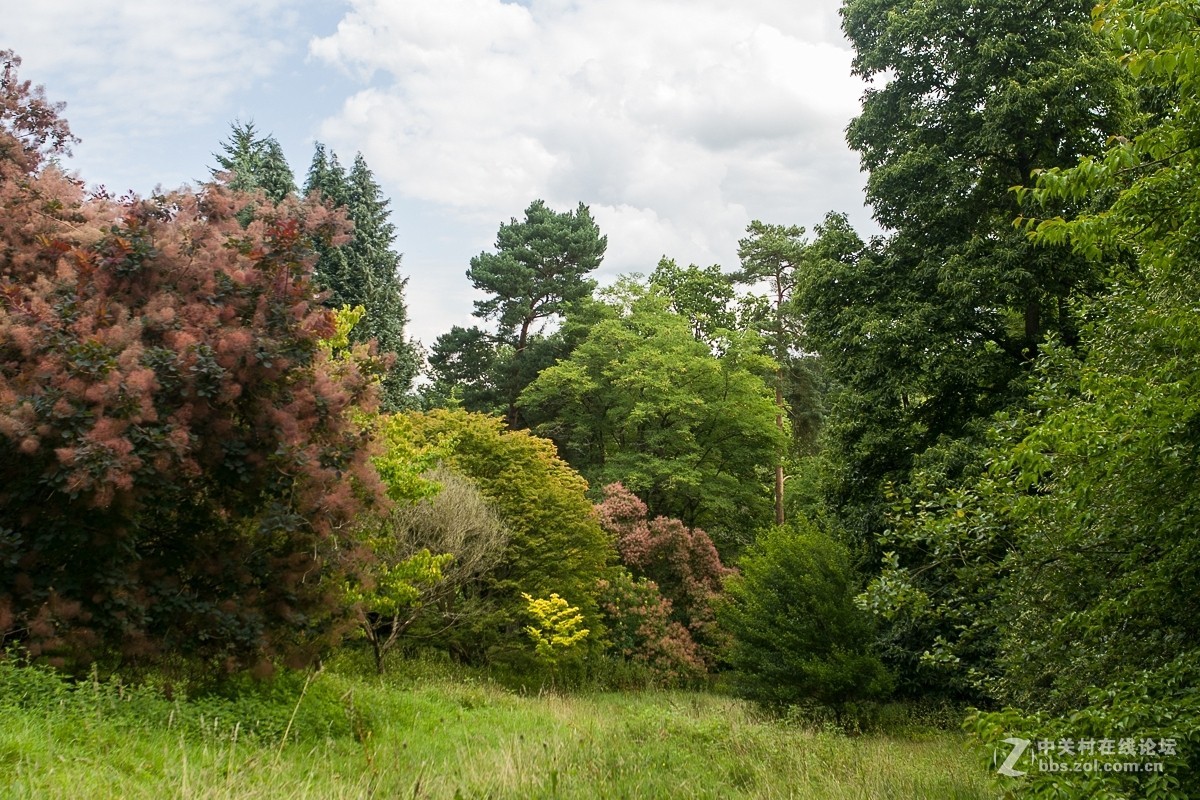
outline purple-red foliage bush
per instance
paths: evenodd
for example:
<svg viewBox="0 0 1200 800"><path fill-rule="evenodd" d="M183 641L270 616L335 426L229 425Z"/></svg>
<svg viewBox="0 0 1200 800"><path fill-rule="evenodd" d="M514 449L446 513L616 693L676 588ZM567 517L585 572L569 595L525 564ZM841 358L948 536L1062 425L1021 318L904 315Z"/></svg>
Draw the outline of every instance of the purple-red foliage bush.
<svg viewBox="0 0 1200 800"><path fill-rule="evenodd" d="M671 601L663 597L655 583L645 578L634 578L624 567L615 567L599 584L601 608L604 614L612 649L626 660L645 665L659 679L668 684L690 683L702 678L707 669L704 657L687 629L679 622L671 619L672 607Z"/></svg>
<svg viewBox="0 0 1200 800"><path fill-rule="evenodd" d="M734 571L724 566L712 541L702 529L688 527L678 520L661 517L647 520L647 506L619 482L604 488L604 501L596 506L602 527L614 536L622 563L636 576L645 578L656 584L663 597L670 602L671 619L681 624L698 646L706 662L711 665L724 639L715 619L714 603L721 591L723 579Z"/></svg>
<svg viewBox="0 0 1200 800"><path fill-rule="evenodd" d="M71 136L54 108L15 76L18 58L0 51L4 71L0 91L0 640L20 640L33 655L76 664L112 654L129 660L176 652L221 659L231 666L259 662L268 657L305 658L342 614L339 571L346 568L356 547L335 534L381 491L368 459L366 436L347 416L353 406L372 403L371 361L333 360L320 344L335 331L332 314L317 303L311 279L314 239L339 240L345 223L318 205L289 200L279 205L214 186L140 199L85 194L80 183L43 162L46 155L62 151Z"/></svg>

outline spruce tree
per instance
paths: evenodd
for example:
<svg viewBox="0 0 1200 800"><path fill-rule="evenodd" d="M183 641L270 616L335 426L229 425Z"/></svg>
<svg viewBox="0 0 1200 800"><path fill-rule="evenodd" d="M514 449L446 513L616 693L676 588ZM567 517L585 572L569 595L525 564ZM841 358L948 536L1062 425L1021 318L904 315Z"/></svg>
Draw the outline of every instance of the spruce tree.
<svg viewBox="0 0 1200 800"><path fill-rule="evenodd" d="M407 405L406 397L421 363L415 344L405 339L404 330L408 317L403 293L407 280L399 275L400 255L394 251L395 229L388 219L388 202L362 155L358 153L348 174L335 155L318 142L305 186L306 193L317 192L335 207L343 209L354 225L353 240L342 246L322 246L316 269L316 281L330 294L325 302L332 307L363 305L367 314L350 335L353 341L376 340L380 352L396 354L395 362L384 378L382 404L386 410L396 410Z"/></svg>
<svg viewBox="0 0 1200 800"><path fill-rule="evenodd" d="M222 144L222 153L214 154L219 167L210 171L216 178L222 173L228 173L229 178L223 182L230 188L238 191L251 192L261 189L273 202L278 203L296 191L294 175L287 163L278 141L272 136L259 137L252 121L245 123L234 122L231 126L230 138Z"/></svg>

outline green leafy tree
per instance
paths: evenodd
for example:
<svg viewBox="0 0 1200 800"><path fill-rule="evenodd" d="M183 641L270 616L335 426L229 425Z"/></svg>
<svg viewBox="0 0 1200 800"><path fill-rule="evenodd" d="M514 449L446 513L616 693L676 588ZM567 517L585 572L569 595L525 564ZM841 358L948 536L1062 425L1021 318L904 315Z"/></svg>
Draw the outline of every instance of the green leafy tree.
<svg viewBox="0 0 1200 800"><path fill-rule="evenodd" d="M566 459L595 484L620 482L646 502L651 515L677 518L689 527L703 527L727 548L733 548L769 517L769 472L784 444L775 423L775 404L764 376L773 372L773 362L761 354L756 335L731 333L719 354L693 336L691 322L669 310L665 297L634 287L645 295L631 300L624 315L596 323L569 357L542 371L521 397L520 405L537 422L536 431L553 439Z"/></svg>
<svg viewBox="0 0 1200 800"><path fill-rule="evenodd" d="M305 185L306 194L316 193L335 208L343 209L353 226L352 239L342 245L322 245L315 276L319 286L330 293L326 301L330 307L364 306L367 316L352 332L353 340L359 342L375 341L380 352L394 355L393 364L383 378L381 403L385 410L394 411L412 404L409 393L421 361L417 346L404 336L408 315L403 293L408 279L399 275L401 256L392 249L395 241L395 229L389 220L389 204L361 154L357 155L349 173L342 167L335 155L318 143Z"/></svg>
<svg viewBox="0 0 1200 800"><path fill-rule="evenodd" d="M1092 323L1082 334L1087 358L1072 371L1048 365L1037 387L1037 409L999 467L1012 477L1016 490L995 505L1016 499L1022 525L1007 557L1001 604L1015 622L1001 639L1002 693L1025 709L977 716L973 728L985 742L995 742L1000 728L1035 739L1116 731L1118 736L1176 740L1161 775L1101 771L1060 776L1031 771L1024 784L1030 796L1079 798L1107 796L1200 797L1196 734L1200 727L1198 606L1194 589L1200 570L1194 523L1200 498L1194 477L1199 447L1196 364L1200 362L1200 320L1194 299L1200 289L1200 185L1200 54L1196 34L1199 9L1194 2L1116 0L1096 6L1097 25L1144 96L1154 97L1156 109L1136 132L1069 168L1044 173L1030 193L1035 206L1051 213L1026 223L1036 240L1071 246L1079 255L1130 265L1116 271L1110 291L1087 309ZM1098 198L1094 211L1069 220L1052 215L1062 198Z"/></svg>
<svg viewBox="0 0 1200 800"><path fill-rule="evenodd" d="M503 419L460 411L440 410L409 416L414 445L429 449L447 468L471 480L510 534L499 564L473 584L474 599L488 609L469 623L446 632L441 641L463 658L519 665L529 654L522 627L527 623L524 593L543 598L556 593L581 612L584 626L593 632L587 648L589 654L598 654L605 632L600 618L598 581L616 558L613 544L599 526L586 495L587 482L557 457L553 443L525 432L505 430Z"/></svg>
<svg viewBox="0 0 1200 800"><path fill-rule="evenodd" d="M1194 522L1199 496L1193 479L1198 451L1195 363L1200 362L1200 322L1193 299L1200 290L1198 160L1200 62L1194 3L1119 1L1097 5L1097 26L1143 96L1153 97L1155 109L1129 137L1117 138L1073 166L1040 173L1035 187L1021 190L1035 215L1022 226L1035 242L1066 248L1111 270L1106 293L1083 304L1089 323L1081 332L1082 362L1060 345L1043 347L1028 409L997 418L989 472L917 510L905 535L927 556L914 563L896 562L866 597L894 613L948 615L952 606L969 606L980 612L933 649L953 666L981 640L992 643L991 669L981 675L986 693L1024 709L976 716L973 730L988 743L1006 737L1180 737L1180 747L1165 775L1127 775L1101 770L1085 775L1030 773L1021 790L1035 797L1197 796L1194 738L1200 703L1194 688L1199 651L1194 583L1200 576ZM1069 218L1055 213L1064 201L1088 205L1089 211Z"/></svg>
<svg viewBox="0 0 1200 800"><path fill-rule="evenodd" d="M554 347L530 349L536 340L545 341L534 328L540 323L562 317L573 304L590 297L596 284L586 276L600 266L607 244L607 237L601 235L586 206L581 202L574 211L556 212L537 199L525 211L524 219L501 224L493 253L484 252L471 259L467 275L474 287L487 293L489 298L475 302L475 316L496 322L496 332L489 336L476 329L443 335L434 346L430 362L441 384L453 383L453 364L487 355L480 345L489 338L493 344L485 380L504 405L503 412L512 428L521 425L516 398L547 361L543 356L554 355ZM471 347L470 359L460 356L461 347ZM469 404L471 410L491 410Z"/></svg>
<svg viewBox="0 0 1200 800"><path fill-rule="evenodd" d="M649 283L661 290L670 302L670 310L690 320L695 338L713 344L717 343L725 333L738 328L738 321L734 309L735 294L732 280L721 269L719 265L702 268L692 265L681 269L674 260L663 257L649 279Z"/></svg>
<svg viewBox="0 0 1200 800"><path fill-rule="evenodd" d="M868 562L894 552L902 568L923 576L934 596L954 595L956 578L931 566L940 556L921 548L895 520L897 502L931 510L971 484L986 467L989 419L1000 411L1024 408L1034 363L1049 340L1079 347L1082 299L1101 291L1107 270L1065 247L1033 244L1011 223L1021 213L1020 196L1009 188L1027 181L1034 171L1067 166L1127 127L1130 92L1089 21L1086 3L1010 1L969 7L950 1L851 0L843 5L843 26L855 50L855 73L874 82L847 134L869 174L867 195L888 236L864 243L841 217L829 216L817 229L796 294L805 325L805 343L818 353L830 386L819 467L825 503ZM928 668L939 655L936 643L956 637L954 614L897 616L880 625L882 652L898 672L905 692L970 692L968 684ZM961 652L961 672L991 669L994 642L983 638ZM1059 198L1053 212L1069 217L1085 209L1090 199Z"/></svg>
<svg viewBox="0 0 1200 800"><path fill-rule="evenodd" d="M869 616L854 605L855 580L848 550L803 519L794 519L789 526L772 528L757 541L739 562L740 573L726 580L726 600L719 608L719 618L735 637L727 657L734 671L734 685L742 695L768 704L782 705L813 701L836 709L852 702L880 698L890 690L890 677L871 649L873 640Z"/></svg>
<svg viewBox="0 0 1200 800"><path fill-rule="evenodd" d="M876 83L865 94L862 112L849 126L848 139L868 172L867 197L889 236L884 242L840 249L831 242L832 258L816 257L799 295L811 344L838 388L828 434L832 462L829 498L852 533L869 542L882 529L885 482L903 483L916 461L939 460L950 476L977 460L963 457L953 442L978 438L981 420L1021 399L1032 362L1048 335L1077 343L1079 326L1071 298L1099 289L1097 269L1068 248L1036 246L1011 225L1021 209L1011 187L1026 182L1033 171L1066 166L1124 129L1129 97L1121 76L1088 22L1089 2L1013 0L972 6L951 0L848 0L842 8L843 27L855 50L854 73ZM1066 201L1059 213L1071 213L1079 204Z"/></svg>
<svg viewBox="0 0 1200 800"><path fill-rule="evenodd" d="M449 629L470 627L484 611L469 596L502 563L511 535L474 483L441 465L417 475L412 469L388 470L390 496L407 496L386 513L365 519L366 540L375 558L367 570L372 586L355 589L363 632L373 649L377 668L382 670L384 657L394 646L404 643L406 633L430 642ZM384 460L405 459L408 464L425 464L433 452L427 448L420 452L412 450L407 436L396 437L398 431L412 431L405 417L389 419L388 453Z"/></svg>
<svg viewBox="0 0 1200 800"><path fill-rule="evenodd" d="M359 616L359 631L371 646L377 672L383 674L385 657L424 608L427 596L444 582L444 568L454 560L451 554L433 554L426 549L404 558L397 557L392 541L386 536L367 538L374 557L369 587L351 584L347 593L347 601L355 607Z"/></svg>
<svg viewBox="0 0 1200 800"><path fill-rule="evenodd" d="M1021 659L1032 662L1023 677L1027 697L1048 681L1055 688L1050 697L1070 697L1079 686L1100 686L1133 670L1156 670L1175 658L1196 652L1200 608L1190 587L1200 576L1200 552L1195 545L1194 517L1200 498L1193 476L1199 447L1196 363L1200 363L1200 316L1192 299L1200 288L1198 157L1200 63L1194 3L1122 1L1099 5L1098 20L1131 76L1147 90L1158 92L1161 111L1134 135L1068 169L1043 173L1033 193L1039 207L1052 210L1063 197L1096 196L1114 198L1099 209L1068 221L1058 217L1030 222L1036 241L1068 245L1084 256L1132 261L1131 269L1117 271L1110 292L1088 308L1093 323L1085 333L1087 355L1079 369L1065 371L1049 368L1036 396L1039 415L1007 461L1018 487L1033 490L1023 505L1030 526L1015 559L1010 599L1025 615L1004 655L1011 671ZM1053 673L1050 662L1077 642L1085 655L1059 674ZM1017 587L1052 593L1045 606L1030 609Z"/></svg>

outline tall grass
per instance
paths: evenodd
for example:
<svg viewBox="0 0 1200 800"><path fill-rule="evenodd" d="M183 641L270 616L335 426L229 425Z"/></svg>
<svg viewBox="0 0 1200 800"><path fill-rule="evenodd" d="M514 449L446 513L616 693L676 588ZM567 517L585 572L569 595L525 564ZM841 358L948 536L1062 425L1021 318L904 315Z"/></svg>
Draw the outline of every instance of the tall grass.
<svg viewBox="0 0 1200 800"><path fill-rule="evenodd" d="M428 674L405 665L382 678L335 667L314 675L289 674L267 683L245 681L199 697L169 700L155 687L130 688L113 681L66 682L52 673L0 664L0 797L9 798L567 798L981 798L998 796L996 786L957 733L849 736L763 717L743 702L711 694L682 692L519 694L477 675Z"/></svg>

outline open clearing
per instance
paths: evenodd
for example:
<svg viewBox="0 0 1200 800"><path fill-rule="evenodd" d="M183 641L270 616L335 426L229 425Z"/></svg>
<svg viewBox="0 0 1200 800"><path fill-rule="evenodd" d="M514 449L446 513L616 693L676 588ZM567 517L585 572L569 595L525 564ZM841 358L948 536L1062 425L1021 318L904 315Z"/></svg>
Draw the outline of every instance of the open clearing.
<svg viewBox="0 0 1200 800"><path fill-rule="evenodd" d="M52 677L8 669L0 682L0 792L4 798L465 798L985 798L999 795L995 782L961 735L949 732L849 736L768 718L743 702L708 693L676 692L521 694L472 677L353 677L328 670L305 682L300 675L280 686L186 702L165 700L160 691L96 683L71 688Z"/></svg>

